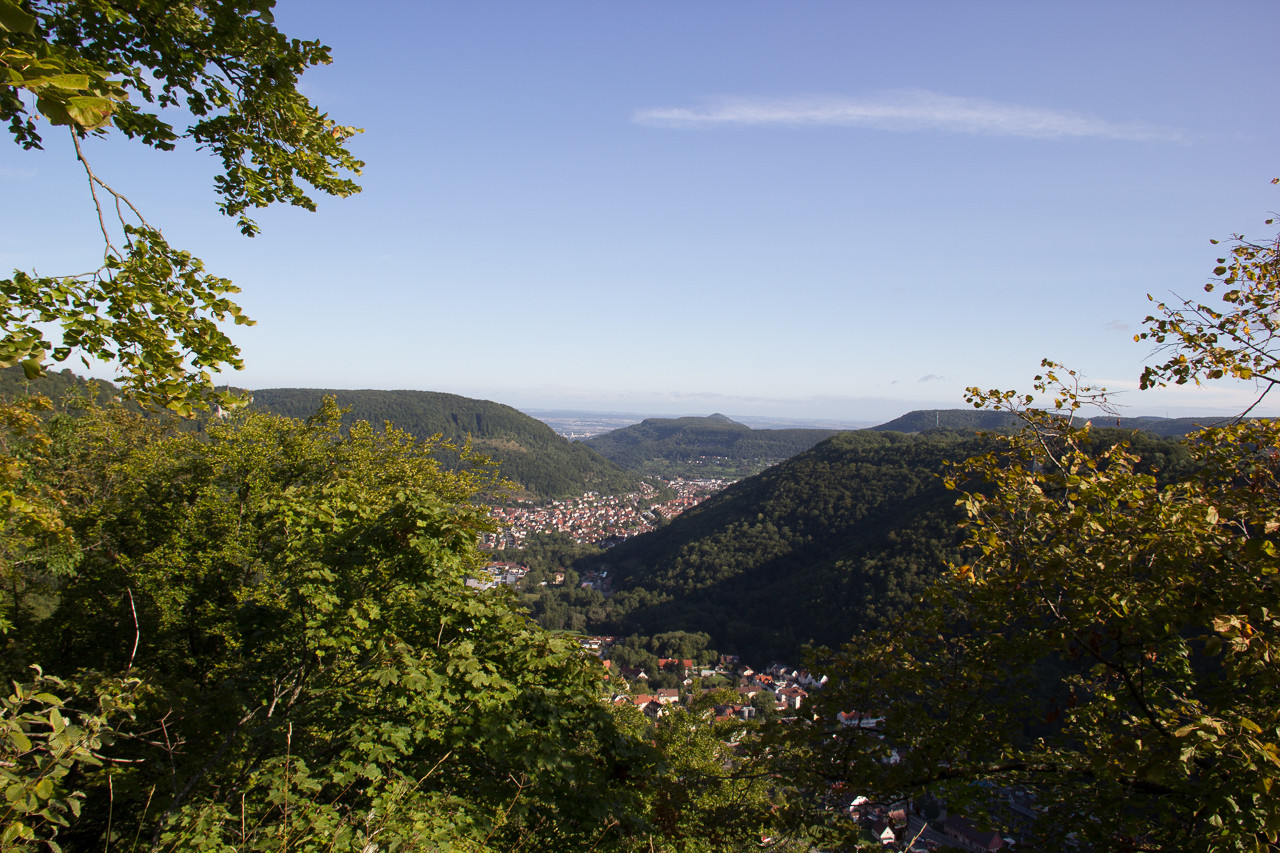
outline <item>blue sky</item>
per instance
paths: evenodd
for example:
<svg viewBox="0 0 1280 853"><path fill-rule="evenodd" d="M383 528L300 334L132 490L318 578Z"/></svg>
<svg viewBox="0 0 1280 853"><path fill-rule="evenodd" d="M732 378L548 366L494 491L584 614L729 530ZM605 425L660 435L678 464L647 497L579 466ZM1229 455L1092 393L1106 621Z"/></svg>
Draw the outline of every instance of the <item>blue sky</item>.
<svg viewBox="0 0 1280 853"><path fill-rule="evenodd" d="M321 203L318 213L276 209L261 216L263 235L248 241L213 210L212 162L199 151L155 155L109 139L88 147L97 172L132 197L169 236L243 287L241 302L259 325L235 331L248 367L229 381L249 387L298 386L438 389L528 407L883 421L912 408L960 407L966 385L1027 389L1042 357L1057 359L1116 391L1131 415L1239 410L1250 388L1140 395L1133 389L1149 349L1131 340L1150 308L1145 295L1198 294L1216 255L1209 238L1269 233L1262 221L1280 206L1276 91L1280 5L1273 2L893 3L827 2L342 2L281 0L276 15L285 32L331 44L335 63L305 75L303 89L339 121L366 129L352 146L367 163L360 197ZM100 250L84 183L67 141L52 133L43 154L0 147L0 267L81 272Z"/></svg>

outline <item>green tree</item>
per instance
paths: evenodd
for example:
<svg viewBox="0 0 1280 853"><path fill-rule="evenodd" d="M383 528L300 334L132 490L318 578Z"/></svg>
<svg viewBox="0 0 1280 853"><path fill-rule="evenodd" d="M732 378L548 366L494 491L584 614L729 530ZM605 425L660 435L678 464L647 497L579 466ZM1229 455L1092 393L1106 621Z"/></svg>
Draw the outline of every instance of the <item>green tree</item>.
<svg viewBox="0 0 1280 853"><path fill-rule="evenodd" d="M230 281L207 272L197 258L170 245L130 202L91 169L80 140L114 130L149 147L169 151L183 137L216 155L222 168L215 180L221 212L235 217L246 236L258 231L248 212L278 201L314 210L305 186L342 197L359 190L342 172L358 172L362 165L344 146L356 129L335 124L297 91L298 76L308 68L329 61L329 49L318 42L290 39L274 28L272 0L139 0L0 0L0 114L16 143L30 149L43 143L38 117L67 128L77 157L85 171L105 244L102 267L83 275L43 276L19 271L0 283L0 367L22 363L31 375L39 374L47 357L60 362L74 354L117 362L127 391L138 399L189 414L216 398L210 373L224 366L240 367L239 351L217 324L224 321L249 322L229 296L237 291ZM161 114L175 106L194 118L186 129L175 129ZM61 339L50 340L49 326L57 329Z"/></svg>
<svg viewBox="0 0 1280 853"><path fill-rule="evenodd" d="M338 848L457 846L461 849L575 849L609 845L633 794L619 769L648 752L618 728L599 692L604 672L572 642L556 639L529 624L507 598L471 592L464 581L483 562L475 540L489 522L472 497L494 484L493 468L469 454L361 424L344 431L332 403L307 422L251 413L209 427L207 436L169 430L124 411L92 409L50 421L51 448L41 474L64 483L65 518L82 547L77 572L60 585L58 608L34 628L39 641L9 647L2 663L15 673L37 658L49 672L74 673L82 686L138 680L131 718L117 721L99 767L78 768L66 787L80 814L58 836L76 847L129 845L250 850L331 842Z"/></svg>
<svg viewBox="0 0 1280 853"><path fill-rule="evenodd" d="M0 818L0 850L16 850L34 842L57 851L59 832L79 818L85 794L74 787L77 769L101 766L100 750L110 745L115 723L129 715L131 700L140 682L133 678L100 685L92 692L45 674L36 665L31 682L14 682L11 694L0 703L0 784L4 787L5 803ZM69 707L64 694L96 697L96 702L86 708Z"/></svg>
<svg viewBox="0 0 1280 853"><path fill-rule="evenodd" d="M952 810L999 822L1009 788L1034 796L1038 818L1023 839L1035 849L1059 849L1067 834L1098 850L1272 850L1280 837L1280 747L1280 683L1273 662L1280 651L1276 535L1280 530L1280 423L1242 420L1203 430L1184 441L1194 473L1168 480L1147 469L1136 447L1102 440L1077 417L1087 404L1105 404L1105 393L1079 384L1076 375L1047 361L1031 395L970 389L975 406L1017 413L1026 427L954 471L950 481L968 514L968 560L931 589L922 606L896 625L860 636L820 664L834 679L817 704L835 737L805 740L818 786L841 780L885 801L932 792L946 798ZM1142 337L1167 346L1164 362L1146 370L1144 385L1195 382L1227 376L1257 380L1267 388L1280 377L1273 323L1280 292L1278 243L1254 244L1237 238L1206 291L1222 290L1222 304L1163 308ZM868 713L875 725L834 728L836 711Z"/></svg>
<svg viewBox="0 0 1280 853"><path fill-rule="evenodd" d="M767 849L782 851L808 851L811 846L786 835L775 807L777 790L787 773L750 725L739 720L716 722L713 718L714 704L737 701L731 690L699 697L685 707L673 706L652 725L629 705L619 711L632 719L635 733L652 741L655 760L639 787L644 793L634 812L643 830L634 850L660 850L672 853L713 853Z"/></svg>
<svg viewBox="0 0 1280 853"><path fill-rule="evenodd" d="M361 165L344 147L355 130L332 122L297 92L298 75L311 66L329 61L327 48L317 42L288 39L273 26L271 0L163 0L0 0L0 114L16 143L25 148L42 147L41 119L65 129L86 177L103 239L102 264L89 273L51 276L19 271L0 281L0 368L21 365L28 378L41 375L48 359L99 358L117 363L126 392L146 404L188 415L233 398L215 391L211 374L222 367L240 367L239 352L219 323L250 323L230 297L238 290L229 281L210 273L193 254L172 246L125 196L107 183L88 163L82 140L114 130L155 149L171 150L182 137L214 153L223 167L215 180L222 212L237 218L244 234L256 232L249 211L279 201L314 209L304 186L341 197L359 190L342 172L358 172ZM8 664L50 650L32 624L55 600L52 593L73 574L83 545L63 516L69 481L39 475L50 466L50 436L39 423L47 402L31 399L0 402L0 581L5 593L0 628L7 633ZM32 740L33 713L16 706L8 719L19 733L5 757L11 798L3 844L54 837L19 815L44 814L44 828L57 827L81 799L58 794L80 761L54 757L51 738ZM61 702L109 736L112 722L97 713L92 684L79 684L44 701L49 721L59 718ZM161 114L176 107L194 119L186 129L175 129ZM114 458L115 448L103 442L104 458ZM52 778L40 767L63 769Z"/></svg>
<svg viewBox="0 0 1280 853"><path fill-rule="evenodd" d="M356 129L335 124L297 91L298 76L310 66L329 62L328 49L317 42L287 38L274 27L271 0L140 0L0 0L0 115L18 146L37 149L43 142L42 120L65 129L84 172L103 237L103 263L90 273L51 276L19 271L0 281L0 368L21 365L29 378L43 374L47 360L62 362L74 354L116 362L126 392L142 403L188 416L235 396L215 390L211 373L223 367L240 367L239 351L219 324L250 322L230 298L237 288L209 271L189 252L172 247L126 198L91 168L81 144L86 137L116 131L147 146L168 151L184 137L218 157L222 168L215 180L222 212L236 217L246 235L256 232L249 211L279 201L314 209L304 186L341 197L359 190L342 172L358 172L362 165L344 146ZM46 442L34 414L46 404L28 400L0 403L0 582L8 593L0 628L6 628L52 579L70 568L76 548L59 516L62 499L56 483L35 481L30 470L42 460ZM45 562L43 577L32 573L32 557L54 548L66 559ZM167 108L179 108L193 118L187 128L175 128L163 117Z"/></svg>
<svg viewBox="0 0 1280 853"><path fill-rule="evenodd" d="M777 707L777 700L772 692L762 690L751 697L750 705L756 710L759 720L772 722L780 717Z"/></svg>

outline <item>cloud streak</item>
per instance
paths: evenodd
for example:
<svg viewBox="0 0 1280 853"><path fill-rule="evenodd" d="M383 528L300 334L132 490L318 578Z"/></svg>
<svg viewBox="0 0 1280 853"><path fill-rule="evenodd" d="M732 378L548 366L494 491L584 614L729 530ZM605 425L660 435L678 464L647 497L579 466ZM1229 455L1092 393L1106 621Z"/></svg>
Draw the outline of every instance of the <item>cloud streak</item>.
<svg viewBox="0 0 1280 853"><path fill-rule="evenodd" d="M958 133L1039 138L1094 138L1133 141L1184 141L1181 131L1140 122L1114 122L1084 114L980 99L946 95L920 90L894 90L861 96L797 96L774 98L727 98L713 101L700 108L668 107L637 110L631 118L637 124L670 128L696 128L722 126L820 126L861 127L899 132L933 130Z"/></svg>

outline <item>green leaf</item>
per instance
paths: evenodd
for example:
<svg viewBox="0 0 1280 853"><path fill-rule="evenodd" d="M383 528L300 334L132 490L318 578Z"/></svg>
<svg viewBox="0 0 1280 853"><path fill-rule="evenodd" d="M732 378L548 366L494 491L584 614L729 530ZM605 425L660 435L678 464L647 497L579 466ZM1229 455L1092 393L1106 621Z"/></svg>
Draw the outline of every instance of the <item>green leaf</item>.
<svg viewBox="0 0 1280 853"><path fill-rule="evenodd" d="M37 359L25 359L21 364L24 375L28 380L35 380L45 375L46 371L41 361Z"/></svg>
<svg viewBox="0 0 1280 853"><path fill-rule="evenodd" d="M23 10L15 0L0 0L0 30L29 35L33 34L36 18Z"/></svg>
<svg viewBox="0 0 1280 853"><path fill-rule="evenodd" d="M89 76L82 74L59 74L38 78L39 85L70 91L83 91L88 89L90 85Z"/></svg>

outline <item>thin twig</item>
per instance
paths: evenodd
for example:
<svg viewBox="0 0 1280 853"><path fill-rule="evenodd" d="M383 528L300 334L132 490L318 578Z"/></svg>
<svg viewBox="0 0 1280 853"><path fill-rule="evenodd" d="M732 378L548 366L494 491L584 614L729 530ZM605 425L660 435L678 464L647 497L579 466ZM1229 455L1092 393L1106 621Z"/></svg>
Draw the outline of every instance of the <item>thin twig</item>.
<svg viewBox="0 0 1280 853"><path fill-rule="evenodd" d="M138 823L133 844L133 850L137 851L138 842L145 820L146 813L148 812L155 790L155 785L153 785L149 792L144 808Z"/></svg>
<svg viewBox="0 0 1280 853"><path fill-rule="evenodd" d="M1274 383L1267 386L1256 400L1250 406L1233 420L1237 423L1242 423L1252 410L1260 404L1275 386L1274 380L1270 380ZM1269 379L1271 377L1264 377Z"/></svg>
<svg viewBox="0 0 1280 853"><path fill-rule="evenodd" d="M94 173L83 153L78 135L72 130L72 138L78 159L82 164L87 176L103 236L109 250L116 251L110 239L99 199L96 192L98 186L112 196L117 209L117 216L122 225L127 224L120 204L126 205L144 228L155 230L146 220L138 209L127 197L113 188Z"/></svg>
<svg viewBox="0 0 1280 853"><path fill-rule="evenodd" d="M112 775L108 774L109 804L108 820L106 829L104 845L104 853L108 853L110 847L114 807L114 796L113 779Z"/></svg>
<svg viewBox="0 0 1280 853"><path fill-rule="evenodd" d="M71 135L78 159L82 164L87 176L89 187L106 247L105 254L116 252L108 231L100 202L96 190L97 179L82 151L79 138L74 129L71 129Z"/></svg>
<svg viewBox="0 0 1280 853"><path fill-rule="evenodd" d="M126 668L126 676L131 671L139 644L140 640L140 628L135 605L134 598L130 587L125 589L128 596L133 620L135 625L135 639L128 664Z"/></svg>
<svg viewBox="0 0 1280 853"><path fill-rule="evenodd" d="M417 784L420 785L436 771L444 761L448 759L452 754L454 750L449 750L434 764L430 770L420 778L418 779Z"/></svg>

